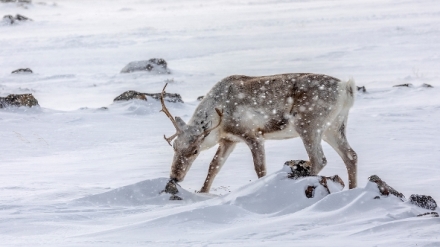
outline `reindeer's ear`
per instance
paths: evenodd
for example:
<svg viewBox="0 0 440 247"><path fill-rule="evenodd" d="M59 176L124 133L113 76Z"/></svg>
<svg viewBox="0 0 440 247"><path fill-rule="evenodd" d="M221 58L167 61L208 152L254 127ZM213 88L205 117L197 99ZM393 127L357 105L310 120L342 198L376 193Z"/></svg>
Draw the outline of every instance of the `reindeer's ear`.
<svg viewBox="0 0 440 247"><path fill-rule="evenodd" d="M175 117L175 119L179 129L182 130L184 130L186 126L186 123L179 117Z"/></svg>

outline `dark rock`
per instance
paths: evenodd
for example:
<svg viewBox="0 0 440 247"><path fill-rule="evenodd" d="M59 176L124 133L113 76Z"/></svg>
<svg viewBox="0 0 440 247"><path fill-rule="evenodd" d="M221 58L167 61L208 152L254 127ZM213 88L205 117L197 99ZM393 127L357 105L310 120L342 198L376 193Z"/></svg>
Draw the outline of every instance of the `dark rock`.
<svg viewBox="0 0 440 247"><path fill-rule="evenodd" d="M314 196L314 192L316 188L315 186L308 186L306 190L305 189L305 194L307 198L313 198Z"/></svg>
<svg viewBox="0 0 440 247"><path fill-rule="evenodd" d="M114 99L114 101L126 101L134 99L138 99L147 101L147 96L157 100L160 100L161 93L142 93L135 91L131 90L125 92ZM168 93L164 93L164 100L170 102L175 103L179 102L180 103L184 103L180 94Z"/></svg>
<svg viewBox="0 0 440 247"><path fill-rule="evenodd" d="M165 188L161 193L166 193L171 194L170 199L171 200L182 200L182 198L176 195L176 194L180 193L179 192L177 188L177 184L176 180L172 179L170 179L166 185Z"/></svg>
<svg viewBox="0 0 440 247"><path fill-rule="evenodd" d="M377 175L373 175L368 178L369 181L377 184L379 190L382 195L387 196L390 194L391 194L403 200L405 197L404 195L396 190L390 186L384 181L380 179Z"/></svg>
<svg viewBox="0 0 440 247"><path fill-rule="evenodd" d="M425 216L428 215L434 217L439 217L439 214L436 212L429 212L425 213L417 215L417 217Z"/></svg>
<svg viewBox="0 0 440 247"><path fill-rule="evenodd" d="M343 188L345 187L345 183L343 181L338 175L335 175L331 177L324 177L328 180L331 180L336 183L340 184L342 187Z"/></svg>
<svg viewBox="0 0 440 247"><path fill-rule="evenodd" d="M121 70L121 73L130 73L138 71L142 71L155 72L161 74L170 74L170 72L167 67L167 63L164 59L158 58L153 58L146 61L137 61L131 62L127 65Z"/></svg>
<svg viewBox="0 0 440 247"><path fill-rule="evenodd" d="M197 101L202 101L204 97L205 96L199 96L197 99Z"/></svg>
<svg viewBox="0 0 440 247"><path fill-rule="evenodd" d="M172 197L171 195L169 200L182 200L182 198L176 195L172 195Z"/></svg>
<svg viewBox="0 0 440 247"><path fill-rule="evenodd" d="M436 201L430 196L414 194L410 196L410 202L413 204L423 208L431 210L435 210L437 207Z"/></svg>
<svg viewBox="0 0 440 247"><path fill-rule="evenodd" d="M29 18L22 15L17 14L15 18L16 20L20 21L24 21L33 20Z"/></svg>
<svg viewBox="0 0 440 247"><path fill-rule="evenodd" d="M328 187L327 183L327 179L325 177L321 176L319 182L326 190L329 195L331 193Z"/></svg>
<svg viewBox="0 0 440 247"><path fill-rule="evenodd" d="M29 74L34 72L30 69L28 68L21 68L16 70L15 70L10 73L15 74Z"/></svg>
<svg viewBox="0 0 440 247"><path fill-rule="evenodd" d="M393 87L413 87L413 84L409 83L405 83L405 84L394 85Z"/></svg>
<svg viewBox="0 0 440 247"><path fill-rule="evenodd" d="M357 86L357 90L361 92L366 93L367 92L365 86L360 86L362 87Z"/></svg>
<svg viewBox="0 0 440 247"><path fill-rule="evenodd" d="M380 199L380 196L376 196L372 199Z"/></svg>
<svg viewBox="0 0 440 247"><path fill-rule="evenodd" d="M147 99L144 93L142 93L135 91L130 90L123 93L115 98L114 101L126 101L134 99L138 99L147 101Z"/></svg>
<svg viewBox="0 0 440 247"><path fill-rule="evenodd" d="M29 18L22 15L17 14L14 18L12 15L5 15L3 18L3 22L7 23L7 24L11 25L17 22L27 21L31 21L33 20Z"/></svg>
<svg viewBox="0 0 440 247"><path fill-rule="evenodd" d="M336 175L332 177L317 176L315 176L319 178L319 182L326 190L328 194L331 194L329 187L328 189L328 183L327 185L328 180L330 180L336 183L339 183L342 187L341 189L345 187L345 185L341 178L337 175ZM307 198L313 198L314 196L314 192L316 188L316 186L308 186L305 191L305 194Z"/></svg>
<svg viewBox="0 0 440 247"><path fill-rule="evenodd" d="M424 83L423 85L422 83L422 87L429 88L433 88L433 86L429 84Z"/></svg>
<svg viewBox="0 0 440 247"><path fill-rule="evenodd" d="M5 15L3 18L3 22L6 24L11 25L15 22L15 18L11 15Z"/></svg>
<svg viewBox="0 0 440 247"><path fill-rule="evenodd" d="M296 179L302 177L306 177L311 175L310 168L307 161L301 160L290 160L292 161L287 161L283 164L286 166L288 166L290 167L292 172L290 173L289 173L288 177L291 178Z"/></svg>
<svg viewBox="0 0 440 247"><path fill-rule="evenodd" d="M5 97L0 97L0 108L8 107L13 106L18 107L23 106L30 107L37 106L39 105L37 100L36 100L32 94L12 94Z"/></svg>

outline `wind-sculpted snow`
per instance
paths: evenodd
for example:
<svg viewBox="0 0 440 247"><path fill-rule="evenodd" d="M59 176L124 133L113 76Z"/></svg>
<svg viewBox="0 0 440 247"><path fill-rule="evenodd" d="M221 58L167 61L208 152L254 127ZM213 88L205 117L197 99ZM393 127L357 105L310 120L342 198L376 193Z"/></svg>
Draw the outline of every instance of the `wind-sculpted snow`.
<svg viewBox="0 0 440 247"><path fill-rule="evenodd" d="M309 206L325 197L328 193L324 187L319 184L319 177L308 177L296 180L287 178L287 173L283 170L267 176L251 184L241 188L236 191L231 193L223 198L231 204L255 213L266 214L277 213L288 208L290 212L298 211ZM316 187L313 198L306 198L305 191L309 185ZM332 193L335 192L341 191L342 188L332 182L328 182L330 188ZM287 168L287 172L289 172L291 168Z"/></svg>
<svg viewBox="0 0 440 247"><path fill-rule="evenodd" d="M321 236L314 228L333 232L326 237L334 238L343 237L348 235L360 238L371 235L383 235L378 229L384 228L388 233L392 232L392 227L403 229L408 222L427 232L439 230L439 219L417 217L417 215L428 211L405 202L394 196L381 197L376 184L370 182L363 188L344 191L335 183L328 183L332 193L328 194L319 183L319 177L308 177L295 180L287 178L287 172L281 170L240 188L224 196L215 197L195 194L179 187L179 195L184 199L181 201L170 201L167 194L157 195L167 182L165 178L145 181L100 194L79 199L83 202L91 202L97 205L139 206L154 205L163 209L154 214L145 213L140 219L133 220L128 224L118 228L81 236L96 241L122 239L126 234L131 236L129 243L141 241L162 241L166 242L181 241L206 241L210 239L226 240L231 239L240 240L252 235L254 239L276 239L276 231L282 239L287 241L295 239L300 235ZM304 193L305 188L310 185L317 186L314 198L307 198ZM352 228L361 223L362 228ZM284 227L294 223L294 226ZM339 233L340 228L345 230ZM164 241L163 234L167 236ZM309 227L305 227L306 222Z"/></svg>
<svg viewBox="0 0 440 247"><path fill-rule="evenodd" d="M170 195L166 193L162 193L169 179L165 178L154 179L140 182L135 184L122 187L100 194L85 197L77 200L77 202L89 203L93 205L124 206L156 205L164 205L172 203L174 201L170 201ZM208 197L192 193L180 188L179 195L180 196L186 199L181 202L189 203L187 202L194 202L206 200Z"/></svg>

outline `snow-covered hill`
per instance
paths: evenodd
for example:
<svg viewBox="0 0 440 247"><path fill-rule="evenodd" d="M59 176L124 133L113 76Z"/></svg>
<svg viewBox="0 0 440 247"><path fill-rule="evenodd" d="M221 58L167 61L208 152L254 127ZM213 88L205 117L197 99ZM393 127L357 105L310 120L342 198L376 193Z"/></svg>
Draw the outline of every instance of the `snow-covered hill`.
<svg viewBox="0 0 440 247"><path fill-rule="evenodd" d="M248 246L353 246L440 246L440 218L415 216L427 211L391 196L372 199L379 194L377 188L367 181L368 176L376 174L407 197L412 194L427 194L440 201L440 69L440 3L434 0L418 1L351 1L345 0L323 1L176 1L125 1L119 0L75 1L62 0L19 6L15 3L0 3L0 16L21 14L34 20L9 25L0 22L0 98L12 93L33 93L41 107L0 109L0 246L210 246L225 245ZM303 188L312 179L288 180L282 166L286 160L307 158L301 140L268 141L266 145L268 176L260 180L256 179L250 152L245 145L238 145L215 180L211 195L195 194L201 187L216 148L201 153L179 189L184 196L184 201L170 201L167 194L157 194L167 182L173 151L163 139L163 134L173 134L174 128L165 115L159 112L160 104L152 99L113 103L114 98L128 89L157 94L168 81L167 92L181 94L185 103L167 104L173 114L188 120L198 103L197 97L203 95L218 81L231 74L264 75L293 72L311 72L328 74L343 79L354 78L359 86L366 86L367 93L359 93L349 116L348 139L359 156L359 187L309 199L304 196ZM163 57L172 74L119 73L129 62ZM327 145L323 144L328 163L321 175L339 174L347 185L347 174L341 158ZM17 68L32 68L34 74L10 74ZM403 83L411 83L414 87L391 87ZM422 87L425 82L434 88Z"/></svg>

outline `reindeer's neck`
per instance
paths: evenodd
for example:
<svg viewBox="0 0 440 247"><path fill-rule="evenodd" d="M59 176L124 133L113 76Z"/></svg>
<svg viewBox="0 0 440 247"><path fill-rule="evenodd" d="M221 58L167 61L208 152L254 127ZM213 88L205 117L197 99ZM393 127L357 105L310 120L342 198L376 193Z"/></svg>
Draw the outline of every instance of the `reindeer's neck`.
<svg viewBox="0 0 440 247"><path fill-rule="evenodd" d="M213 97L210 92L200 103L198 107L196 108L192 117L188 123L188 125L199 127L201 130L205 130L211 128L219 123L220 118L215 109L216 108L221 108L220 98ZM202 150L211 148L217 144L220 137L219 132L220 127L211 131L209 135L205 138L201 146Z"/></svg>
<svg viewBox="0 0 440 247"><path fill-rule="evenodd" d="M217 124L218 120L218 116L215 110L216 105L213 99L211 98L205 98L199 105L194 112L193 116L192 117L188 123L188 125L195 126L202 128L206 126L210 127L211 124Z"/></svg>

